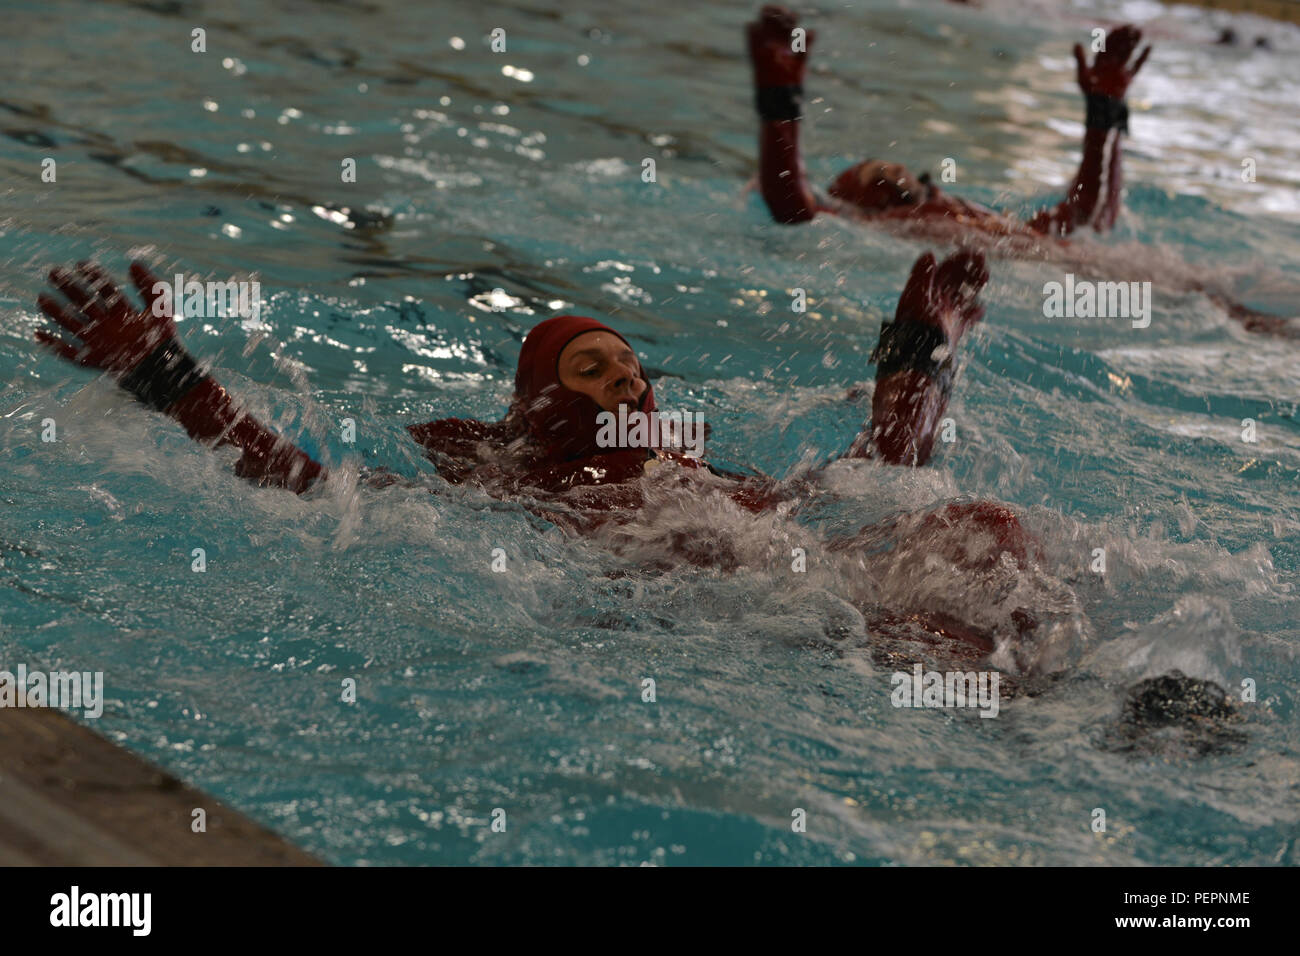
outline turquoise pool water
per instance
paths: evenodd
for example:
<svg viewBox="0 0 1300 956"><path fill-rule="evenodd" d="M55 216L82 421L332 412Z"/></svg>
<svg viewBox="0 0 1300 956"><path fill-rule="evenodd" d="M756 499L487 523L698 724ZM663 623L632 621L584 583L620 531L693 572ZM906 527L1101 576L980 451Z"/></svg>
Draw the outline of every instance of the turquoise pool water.
<svg viewBox="0 0 1300 956"><path fill-rule="evenodd" d="M1 48L12 75L1 96L0 341L0 666L104 671L108 701L94 727L335 863L777 863L1296 864L1300 519L1300 343L1250 336L1202 297L1157 289L1153 322L1044 319L1041 290L1063 267L998 260L951 408L958 435L924 471L842 466L825 501L798 518L747 519L706 500L681 499L648 520L635 550L570 539L524 510L442 482L406 439L404 425L449 415L498 416L506 405L522 332L556 310L601 315L634 340L664 406L706 413L712 459L783 475L846 446L868 411L844 390L873 376L867 357L922 245L831 220L792 230L772 225L752 192L755 128L741 32L750 4L526 3L428 6L376 0L361 4L234 5L10 3ZM1133 88L1127 212L1115 236L1084 241L1094 262L1211 275L1254 307L1295 316L1300 280L1300 41L1292 28L1147 3L989 3L984 11L885 0L819 9L805 144L816 183L863 156L885 154L923 169L958 159L957 193L1016 211L1056 198L1075 166L1082 113L1069 50L1099 18L1143 21L1157 49ZM35 299L47 267L94 255L120 274L136 254L165 274L259 278L265 300L260 321L188 319L183 336L261 416L320 450L338 479L311 498L247 486L215 455L103 383L34 351ZM1062 677L1004 704L998 719L890 706L890 671L858 608L867 583L819 557L833 532L965 495L1007 501L1046 543L1037 574L970 581L915 562L871 585L886 604L929 596L996 619L1013 598L1048 610L1079 659ZM1174 751L1127 757L1102 746L1129 684L1174 668L1238 689L1255 680L1259 701L1242 706L1246 745L1194 761ZM740 573L638 570L676 527L728 544L750 567ZM1273 52L1209 47L1221 21L1272 37ZM361 464L392 467L415 485L376 490L355 481ZM809 550L808 574L788 573L790 545ZM786 308L793 287L808 289L808 313ZM503 27L508 51L492 54L482 38ZM190 52L193 27L207 28L207 54ZM1088 571L1095 547L1107 548L1106 575ZM357 183L339 181L342 158L357 159ZM57 184L40 182L42 158L57 160ZM59 442L39 441L43 419L56 420ZM357 680L357 703L339 701L343 679ZM357 446L341 441L342 419L357 422ZM1090 830L1095 807L1107 810L1107 833ZM642 159L656 159L657 183L642 182ZM1257 183L1240 181L1245 157L1256 160ZM791 832L794 809L808 812L807 833ZM657 702L642 703L642 679L656 680ZM493 549L507 551L508 571L492 572Z"/></svg>

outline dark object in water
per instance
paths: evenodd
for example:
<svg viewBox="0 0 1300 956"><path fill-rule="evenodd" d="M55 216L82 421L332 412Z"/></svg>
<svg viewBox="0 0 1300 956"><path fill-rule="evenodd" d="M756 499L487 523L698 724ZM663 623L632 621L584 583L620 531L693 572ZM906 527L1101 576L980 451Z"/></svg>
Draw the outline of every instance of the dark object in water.
<svg viewBox="0 0 1300 956"><path fill-rule="evenodd" d="M38 130L6 129L2 131L6 136L27 145L46 149L57 148L57 142Z"/></svg>
<svg viewBox="0 0 1300 956"><path fill-rule="evenodd" d="M1106 749L1136 755L1202 756L1226 752L1246 742L1246 734L1227 726L1241 717L1230 703L1223 688L1212 682L1189 677L1176 670L1158 677L1146 679L1131 687L1127 693L1119 721L1107 734Z"/></svg>
<svg viewBox="0 0 1300 956"><path fill-rule="evenodd" d="M328 202L312 209L321 218L343 225L348 229L355 229L363 231L381 230L389 228L393 223L393 217L389 214L368 209L359 209Z"/></svg>
<svg viewBox="0 0 1300 956"><path fill-rule="evenodd" d="M1237 46L1239 40L1239 36L1233 28L1227 27L1222 30L1216 42L1217 45ZM1264 35L1259 35L1255 38L1253 46L1257 49L1271 50L1271 43L1268 37Z"/></svg>
<svg viewBox="0 0 1300 956"><path fill-rule="evenodd" d="M1148 727L1161 726L1182 722L1194 718L1212 718L1225 719L1232 716L1232 710L1226 701L1226 692L1215 683L1187 677L1179 671L1175 670L1162 676L1145 680L1130 689L1126 706L1126 717L1134 723Z"/></svg>

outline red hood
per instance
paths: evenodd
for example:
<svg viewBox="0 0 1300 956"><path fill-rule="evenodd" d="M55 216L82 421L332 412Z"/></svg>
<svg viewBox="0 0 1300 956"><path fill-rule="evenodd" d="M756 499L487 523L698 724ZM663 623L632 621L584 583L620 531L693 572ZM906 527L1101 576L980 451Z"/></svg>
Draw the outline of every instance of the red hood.
<svg viewBox="0 0 1300 956"><path fill-rule="evenodd" d="M531 435L542 448L547 459L558 463L614 451L596 445L600 407L589 397L564 387L559 381L558 362L561 352L576 336L593 331L605 331L622 338L617 332L593 318L571 315L561 315L542 321L529 332L521 350L517 369L514 400L523 413ZM648 381L638 409L648 413L656 408L653 390ZM647 380L643 369L640 378Z"/></svg>
<svg viewBox="0 0 1300 956"><path fill-rule="evenodd" d="M429 451L441 453L451 460L440 463L439 470L451 481L466 481L478 467L480 443L503 447L528 434L538 453L526 467L548 467L618 450L596 445L598 405L592 400L559 384L557 362L564 347L578 335L595 330L619 334L591 317L564 315L542 321L529 332L520 353L511 412L503 422L490 423L469 419L444 419L407 427L414 438ZM639 407L644 413L655 410L654 393L648 383ZM639 468L644 455L634 458Z"/></svg>

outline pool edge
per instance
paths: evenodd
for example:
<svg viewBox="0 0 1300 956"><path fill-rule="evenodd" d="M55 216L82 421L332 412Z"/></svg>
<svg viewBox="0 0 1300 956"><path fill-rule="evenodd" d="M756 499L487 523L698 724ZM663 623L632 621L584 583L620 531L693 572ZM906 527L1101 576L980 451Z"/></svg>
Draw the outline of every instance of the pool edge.
<svg viewBox="0 0 1300 956"><path fill-rule="evenodd" d="M59 711L46 708L0 708L0 866L320 866L326 864L271 831L81 725ZM201 808L206 816L206 832L193 832L194 811Z"/></svg>

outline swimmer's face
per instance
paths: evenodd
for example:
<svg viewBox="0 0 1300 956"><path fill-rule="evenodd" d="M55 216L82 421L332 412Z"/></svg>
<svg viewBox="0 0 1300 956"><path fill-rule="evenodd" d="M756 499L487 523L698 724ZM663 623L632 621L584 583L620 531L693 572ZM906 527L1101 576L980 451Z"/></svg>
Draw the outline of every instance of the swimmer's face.
<svg viewBox="0 0 1300 956"><path fill-rule="evenodd" d="M842 173L829 188L830 195L868 211L878 211L895 207L916 205L923 201L927 191L922 183L903 165L879 160L870 160L858 164Z"/></svg>
<svg viewBox="0 0 1300 956"><path fill-rule="evenodd" d="M609 332L593 331L577 336L561 352L558 363L559 379L564 387L587 396L604 410L614 412L623 404L637 408L648 385L641 375L640 364L632 350L621 338Z"/></svg>

